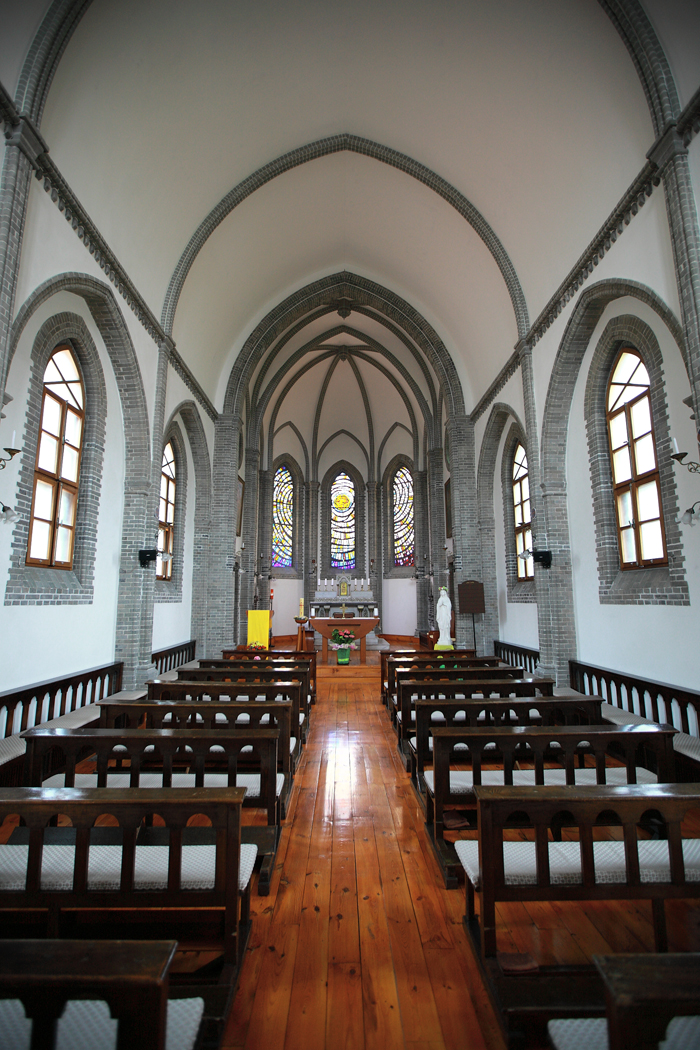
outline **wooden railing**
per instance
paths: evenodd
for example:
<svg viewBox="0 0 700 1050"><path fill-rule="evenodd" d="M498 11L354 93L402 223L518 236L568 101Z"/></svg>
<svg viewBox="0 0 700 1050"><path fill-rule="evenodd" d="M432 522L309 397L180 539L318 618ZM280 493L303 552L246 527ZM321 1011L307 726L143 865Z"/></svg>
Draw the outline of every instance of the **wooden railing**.
<svg viewBox="0 0 700 1050"><path fill-rule="evenodd" d="M123 663L119 662L83 671L58 679L50 680L19 689L0 693L0 740L102 699L120 690L122 686Z"/></svg>
<svg viewBox="0 0 700 1050"><path fill-rule="evenodd" d="M194 659L196 651L196 640L190 640L159 651L152 654L151 658L154 664L157 666L159 675L167 671L172 670Z"/></svg>
<svg viewBox="0 0 700 1050"><path fill-rule="evenodd" d="M494 655L498 657L503 661L513 666L520 666L525 668L528 673L534 673L539 660L539 651L499 640L494 640Z"/></svg>
<svg viewBox="0 0 700 1050"><path fill-rule="evenodd" d="M589 665L574 661L569 661L571 687L587 695L598 695L615 707L649 719L654 722L671 724L681 731L695 737L700 736L700 693L668 684L645 679L635 675Z"/></svg>

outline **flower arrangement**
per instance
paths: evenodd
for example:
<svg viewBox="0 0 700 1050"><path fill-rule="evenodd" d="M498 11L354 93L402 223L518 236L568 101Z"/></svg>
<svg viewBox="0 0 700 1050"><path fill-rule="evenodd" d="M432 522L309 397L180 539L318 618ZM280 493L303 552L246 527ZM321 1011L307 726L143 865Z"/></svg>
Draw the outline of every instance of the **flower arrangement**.
<svg viewBox="0 0 700 1050"><path fill-rule="evenodd" d="M355 649L356 646L354 642L355 634L353 630L348 628L341 630L335 628L332 633L329 646L332 650L343 649Z"/></svg>
<svg viewBox="0 0 700 1050"><path fill-rule="evenodd" d="M258 642L254 642L247 645L247 649L250 650L263 651L267 651L268 647L263 644Z"/></svg>

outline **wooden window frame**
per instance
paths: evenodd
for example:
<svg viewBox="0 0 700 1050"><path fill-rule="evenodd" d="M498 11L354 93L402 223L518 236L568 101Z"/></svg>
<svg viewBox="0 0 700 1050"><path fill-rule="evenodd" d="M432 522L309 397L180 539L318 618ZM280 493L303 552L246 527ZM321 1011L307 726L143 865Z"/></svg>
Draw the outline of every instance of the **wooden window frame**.
<svg viewBox="0 0 700 1050"><path fill-rule="evenodd" d="M43 379L41 410L34 474L32 486L32 500L26 558L25 562L27 566L57 569L63 571L72 571L75 551L75 538L85 424L85 386L76 356L72 347L67 344L59 344L54 349L47 363L45 374L54 358L60 351L69 351L78 374L84 407L79 408L57 395ZM37 558L31 556L35 522L43 522L49 526L48 558ZM49 439L57 439L56 470L50 471L38 464L42 449L42 438L45 433ZM50 517L40 517L35 511L39 483L52 487L52 505ZM76 451L76 481L71 481L60 476L65 445ZM76 446L66 439L66 424L69 408L80 420L80 444ZM46 408L50 400L58 406L60 417L57 435L44 427ZM65 491L73 497L73 509L72 524L68 525L60 520L61 497ZM59 528L68 531L70 536L68 560L56 561Z"/></svg>
<svg viewBox="0 0 700 1050"><path fill-rule="evenodd" d="M525 550L532 549L532 513L531 495L529 485L529 463L526 450L522 441L518 441L512 455L511 464L511 491L514 531L514 541L516 568L516 579L518 583L524 583L534 579L534 561L532 556L524 559L519 556ZM523 521L518 525L518 506L524 506L525 502L530 503L530 516L528 521ZM516 479L516 458L521 448L523 452L526 471ZM522 500L522 483L525 478L528 482L528 494L526 500ZM529 546L526 541L526 537L529 532L530 537ZM516 485L519 493L520 499L516 499Z"/></svg>
<svg viewBox="0 0 700 1050"><path fill-rule="evenodd" d="M177 488L177 467L174 447L171 439L164 445L159 498L158 548L159 554L170 554L171 558L164 562L159 555L156 565L156 579L166 582L172 582L174 549L175 504ZM172 476L165 471L166 449L171 449ZM167 509L172 505L172 521L167 520ZM165 502L165 516L161 513ZM165 498L162 494L165 483Z"/></svg>
<svg viewBox="0 0 700 1050"><path fill-rule="evenodd" d="M606 388L606 427L612 479L614 514L620 566L620 570L626 572L668 565L667 539L663 511L661 482L652 407L651 383L635 397L612 409L608 408L611 386L616 370L623 354L627 353L637 357L647 371L643 356L632 346L622 346L615 357ZM652 481L656 483L663 556L655 559L642 559L641 554L641 524L639 520L637 493L640 487ZM651 425L650 431L655 461L654 469L638 473L633 447L631 409L646 398L648 402L649 417ZM624 413L628 447L630 451L631 479L615 483L614 453L624 446L613 449L611 421ZM618 511L618 497L629 491L633 508L634 520L626 526L621 526ZM636 558L634 562L625 561L623 554L623 531L632 530L634 537Z"/></svg>

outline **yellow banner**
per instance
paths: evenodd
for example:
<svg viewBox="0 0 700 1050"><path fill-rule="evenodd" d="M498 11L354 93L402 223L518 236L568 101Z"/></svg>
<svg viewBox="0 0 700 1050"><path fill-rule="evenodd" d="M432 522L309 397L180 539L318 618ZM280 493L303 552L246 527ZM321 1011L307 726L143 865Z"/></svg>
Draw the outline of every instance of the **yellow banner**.
<svg viewBox="0 0 700 1050"><path fill-rule="evenodd" d="M270 610L248 610L248 624L247 645L260 644L267 648L269 647Z"/></svg>

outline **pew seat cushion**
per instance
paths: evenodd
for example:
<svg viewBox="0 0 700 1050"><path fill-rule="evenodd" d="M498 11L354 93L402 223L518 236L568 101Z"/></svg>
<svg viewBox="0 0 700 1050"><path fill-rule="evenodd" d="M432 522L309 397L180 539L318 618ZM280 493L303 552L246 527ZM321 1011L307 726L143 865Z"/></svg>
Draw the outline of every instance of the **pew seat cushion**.
<svg viewBox="0 0 700 1050"><path fill-rule="evenodd" d="M88 871L88 891L105 892L120 890L122 849L119 845L92 845L89 850ZM216 847L212 845L185 845L182 849L181 886L183 890L210 890L214 888ZM136 846L135 855L134 882L135 890L167 890L169 851L168 846ZM70 891L73 886L73 877L75 846L67 845L43 845L41 888L44 892ZM28 852L29 846L18 844L0 845L0 891L17 892L25 889ZM239 888L244 891L251 876L257 854L257 845L242 844L241 849L239 871Z"/></svg>
<svg viewBox="0 0 700 1050"><path fill-rule="evenodd" d="M58 1024L56 1050L117 1050L117 1020L111 1017L108 1003L97 1000L68 1001ZM172 999L167 1002L166 1037L166 1050L193 1050L204 1011L204 999ZM0 1000L0 1030L3 1034L3 1050L30 1050L31 1032L31 1021L26 1018L21 1000Z"/></svg>
<svg viewBox="0 0 700 1050"><path fill-rule="evenodd" d="M548 1035L555 1050L609 1050L607 1018L590 1018L588 1019L560 1019L548 1021ZM665 1040L659 1044L659 1050L689 1050L700 1047L700 1016L675 1017L668 1026Z"/></svg>
<svg viewBox="0 0 700 1050"><path fill-rule="evenodd" d="M536 843L529 841L503 841L505 885L536 885ZM582 884L580 847L577 841L549 842L550 881L552 885ZM593 845L597 883L626 883L624 843L620 841L595 841ZM646 840L638 842L641 883L670 882L668 842L664 840ZM480 889L478 840L455 841L455 850L469 880L476 889ZM684 839L683 846L686 882L700 882L700 839Z"/></svg>
<svg viewBox="0 0 700 1050"><path fill-rule="evenodd" d="M255 773L251 774L239 774L236 779L236 786L246 788L246 798L260 797L260 775ZM162 788L163 784L162 774L158 772L141 772L139 779L139 788ZM128 772L108 773L107 788L130 788L130 776ZM205 773L203 787L208 788L228 787L228 775L224 773ZM172 778L172 788L194 788L196 784L195 774L183 773L173 773ZM97 774L76 774L74 786L78 788L98 788ZM57 774L42 782L42 788L64 788L64 774ZM285 781L285 774L279 773L276 778L276 793L279 798L284 789Z"/></svg>
<svg viewBox="0 0 700 1050"><path fill-rule="evenodd" d="M634 724L655 724L652 720L632 712L626 711L604 701L601 706L602 717L607 721L617 725ZM673 738L673 749L696 762L700 762L700 738L679 731Z"/></svg>
<svg viewBox="0 0 700 1050"><path fill-rule="evenodd" d="M450 794L460 795L473 792L473 776L470 770L460 771L450 770ZM544 782L546 786L566 786L566 771L562 768L544 769ZM513 770L513 787L535 786L535 769ZM628 784L626 767L606 767L606 781L608 785L624 785ZM481 781L484 786L504 786L504 774L502 769L482 770ZM573 770L576 786L597 784L596 770L592 768L578 769ZM641 766L636 771L637 784L657 784L656 775ZM434 772L430 770L425 772L424 777L429 790L434 794Z"/></svg>
<svg viewBox="0 0 700 1050"><path fill-rule="evenodd" d="M26 750L26 745L24 740L19 735L15 734L0 740L0 765L3 765L24 755Z"/></svg>

